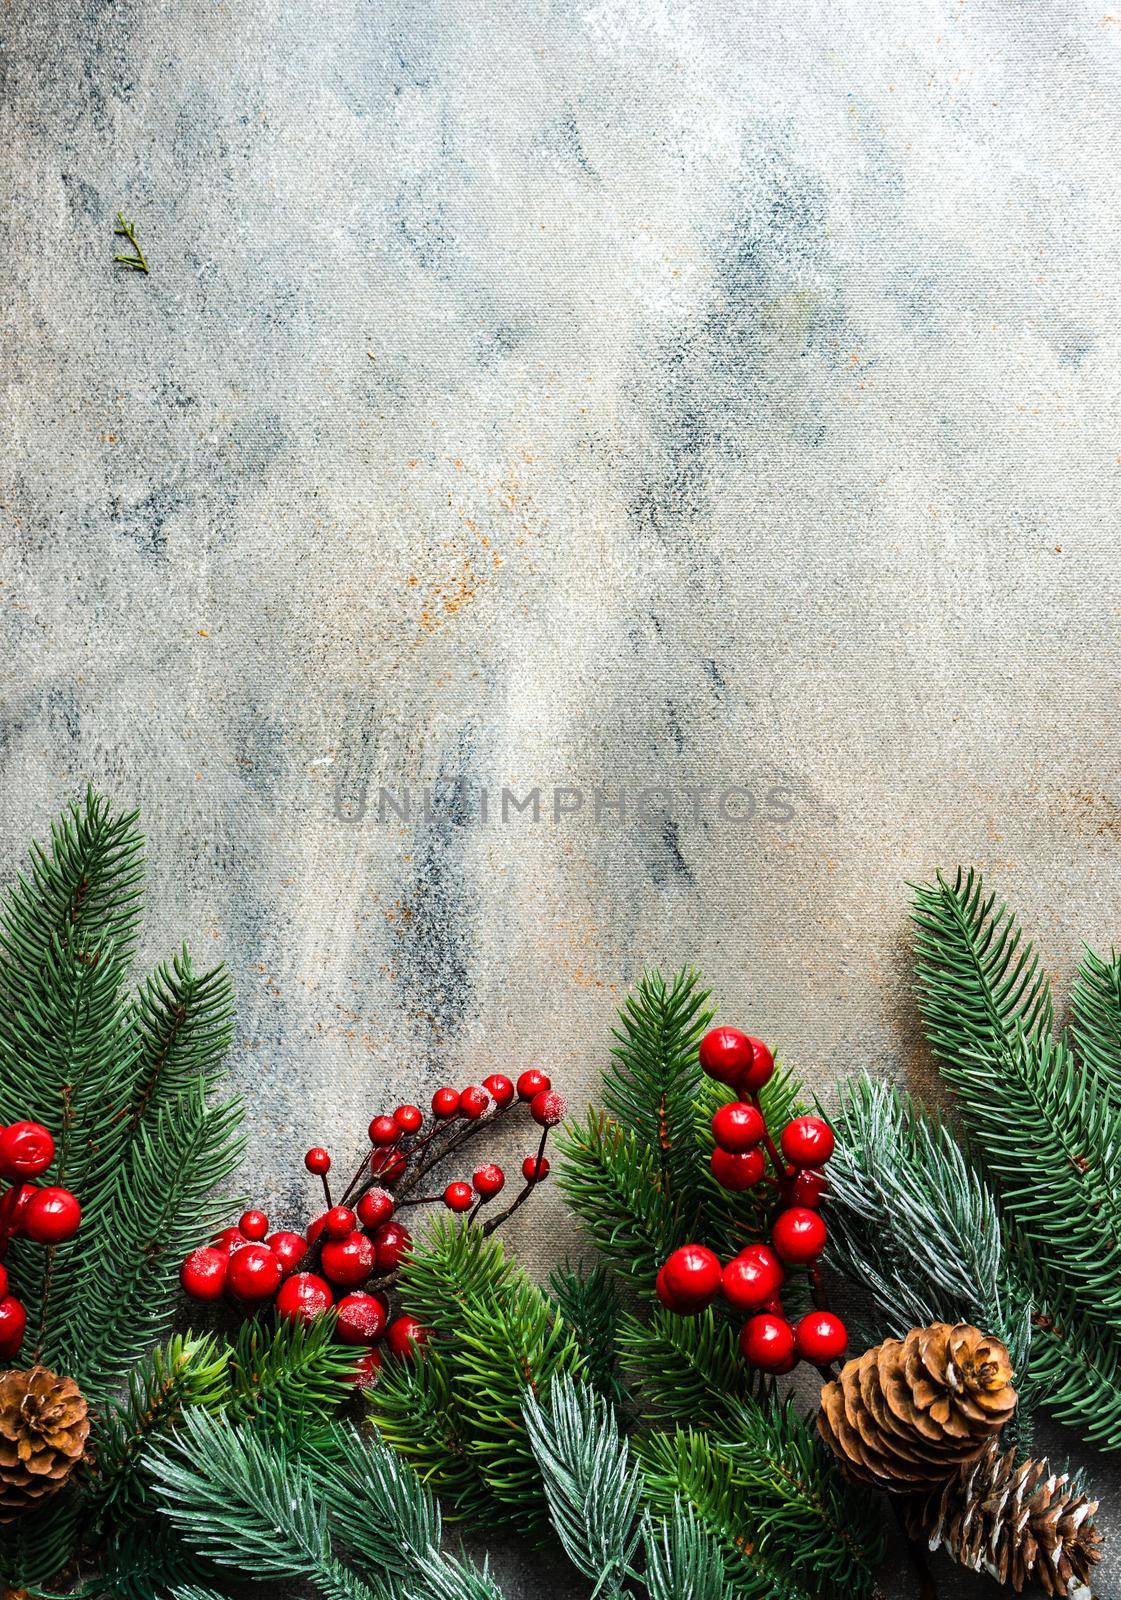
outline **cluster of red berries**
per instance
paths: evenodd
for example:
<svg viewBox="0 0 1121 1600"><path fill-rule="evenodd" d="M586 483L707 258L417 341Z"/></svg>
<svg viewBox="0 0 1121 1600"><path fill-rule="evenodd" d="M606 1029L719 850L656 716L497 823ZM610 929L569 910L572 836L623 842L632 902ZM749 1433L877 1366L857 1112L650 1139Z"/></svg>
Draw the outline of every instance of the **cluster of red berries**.
<svg viewBox="0 0 1121 1600"><path fill-rule="evenodd" d="M50 1247L72 1238L81 1224L81 1208L74 1194L60 1186L40 1186L31 1181L44 1175L55 1156L55 1142L48 1128L36 1122L20 1120L0 1129L0 1178L10 1186L0 1199L0 1259L5 1254L8 1241L17 1235ZM0 1264L0 1360L10 1360L18 1354L24 1338L27 1319L24 1304L10 1292L8 1271Z"/></svg>
<svg viewBox="0 0 1121 1600"><path fill-rule="evenodd" d="M391 1316L386 1293L413 1241L398 1213L411 1204L441 1203L455 1213L471 1212L468 1222L504 1189L507 1177L500 1165L487 1161L475 1167L471 1179L449 1182L440 1193L417 1196L411 1191L452 1151L519 1102L542 1129L538 1150L521 1162L524 1187L505 1212L486 1224L488 1233L521 1204L531 1190L549 1175L549 1162L544 1152L548 1131L565 1117L565 1101L541 1069L525 1070L516 1081L497 1073L460 1091L444 1085L432 1096L430 1125L419 1107L407 1103L371 1119L368 1130L370 1146L338 1204L333 1201L330 1186L331 1156L323 1146L310 1148L303 1159L307 1171L321 1179L327 1208L302 1232L270 1231L268 1217L254 1209L186 1257L180 1275L183 1290L202 1302L228 1298L248 1309L272 1302L280 1316L309 1322L334 1306L338 1340L365 1348L358 1381L372 1383L381 1364L380 1340L396 1355L408 1358L429 1333L412 1315Z"/></svg>
<svg viewBox="0 0 1121 1600"><path fill-rule="evenodd" d="M659 1271L655 1290L666 1308L686 1316L703 1310L721 1295L734 1311L748 1316L739 1336L744 1359L762 1371L779 1375L790 1371L799 1359L827 1367L847 1348L847 1332L840 1318L820 1304L793 1325L783 1314L781 1294L788 1267L807 1267L815 1303L823 1298L819 1261L827 1242L827 1228L818 1210L828 1187L822 1170L835 1149L830 1126L817 1116L799 1116L786 1125L776 1147L760 1105L760 1093L774 1073L774 1056L764 1042L733 1027L716 1027L703 1037L699 1052L700 1065L709 1076L734 1089L741 1098L720 1107L713 1116L711 1169L719 1184L735 1193L768 1185L776 1203L769 1226L769 1243L751 1243L724 1266L714 1252L701 1244L688 1244L674 1251Z"/></svg>

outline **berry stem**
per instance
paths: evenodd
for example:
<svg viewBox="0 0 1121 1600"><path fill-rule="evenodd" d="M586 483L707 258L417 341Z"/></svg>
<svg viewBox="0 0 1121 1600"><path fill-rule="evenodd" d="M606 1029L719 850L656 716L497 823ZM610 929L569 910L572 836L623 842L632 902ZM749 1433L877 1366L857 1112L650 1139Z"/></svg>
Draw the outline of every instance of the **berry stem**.
<svg viewBox="0 0 1121 1600"><path fill-rule="evenodd" d="M437 1203L442 1201L443 1196L439 1194L430 1194L432 1195L413 1196L395 1201L394 1212L404 1207L414 1205Z"/></svg>
<svg viewBox="0 0 1121 1600"><path fill-rule="evenodd" d="M492 1114L469 1121L428 1160L415 1169L403 1182L396 1191L398 1195L408 1195L419 1181L437 1166L452 1152L484 1128L492 1126L504 1113L509 1107L497 1107Z"/></svg>
<svg viewBox="0 0 1121 1600"><path fill-rule="evenodd" d="M762 1143L771 1161L777 1182L781 1184L787 1176L786 1167L766 1125L764 1117L764 1132ZM759 1092L754 1090L750 1096L750 1101L760 1115L764 1116Z"/></svg>
<svg viewBox="0 0 1121 1600"><path fill-rule="evenodd" d="M828 1294L819 1260L810 1263L808 1272L812 1301L817 1310L829 1310Z"/></svg>
<svg viewBox="0 0 1121 1600"><path fill-rule="evenodd" d="M484 1237L488 1237L524 1203L533 1189L538 1186L539 1179L535 1179L528 1182L505 1211L494 1217L484 1225L482 1230ZM542 1131L537 1153L535 1170L539 1170L546 1146L549 1130L546 1126Z"/></svg>
<svg viewBox="0 0 1121 1600"><path fill-rule="evenodd" d="M321 1179L326 1205L328 1209L332 1209L333 1203L328 1177L326 1173L321 1173Z"/></svg>

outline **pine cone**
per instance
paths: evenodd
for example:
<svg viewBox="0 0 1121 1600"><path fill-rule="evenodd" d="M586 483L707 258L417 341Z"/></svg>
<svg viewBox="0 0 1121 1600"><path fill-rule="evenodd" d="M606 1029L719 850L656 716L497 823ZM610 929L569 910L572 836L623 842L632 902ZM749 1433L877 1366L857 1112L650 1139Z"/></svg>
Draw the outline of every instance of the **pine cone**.
<svg viewBox="0 0 1121 1600"><path fill-rule="evenodd" d="M74 1381L37 1366L27 1371L11 1370L0 1374L0 1523L11 1521L44 1497L59 1491L82 1456L90 1426L87 1404Z"/></svg>
<svg viewBox="0 0 1121 1600"><path fill-rule="evenodd" d="M826 1384L822 1392L818 1430L854 1478L890 1491L903 1492L946 1481L960 1465L977 1455L1013 1412L1017 1401L1007 1349L969 1325L936 1325L911 1331L903 1341L888 1340L845 1364L839 1379Z"/></svg>
<svg viewBox="0 0 1121 1600"><path fill-rule="evenodd" d="M1090 1569L1100 1560L1102 1536L1092 1520L1099 1505L1070 1487L1068 1474L1052 1474L1046 1460L1029 1460L1016 1467L1014 1450L1002 1455L995 1437L976 1459L966 1464L940 1491L910 1499L906 1509L908 1532L934 1550L943 1546L954 1559L970 1570L986 1572L1019 1593L1029 1584L1038 1583L1049 1596L1089 1596Z"/></svg>

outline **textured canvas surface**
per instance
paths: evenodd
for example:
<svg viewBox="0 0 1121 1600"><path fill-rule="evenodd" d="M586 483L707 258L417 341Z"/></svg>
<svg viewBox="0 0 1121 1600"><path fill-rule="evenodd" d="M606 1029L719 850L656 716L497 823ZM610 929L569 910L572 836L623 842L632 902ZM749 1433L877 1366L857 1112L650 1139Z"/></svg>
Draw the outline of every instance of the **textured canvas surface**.
<svg viewBox="0 0 1121 1600"><path fill-rule="evenodd" d="M299 1151L363 1126L373 1105L539 1058L582 1100L593 1090L614 1002L644 963L701 965L732 1018L773 1039L819 1088L858 1065L930 1083L907 991L906 880L961 860L978 863L1019 906L1064 986L1083 938L1106 948L1119 934L1117 609L1120 18L1097 4L671 5L652 0L535 4L10 2L3 14L3 738L3 869L87 777L142 806L153 858L146 955L184 939L230 964L240 999L234 1070L250 1101L251 1188L276 1211L303 1203ZM518 1245L538 1265L566 1238L559 1201L527 1209ZM113 266L116 211L136 219L151 277ZM543 807L500 815L503 787ZM536 1567L510 1593L542 1593Z"/></svg>

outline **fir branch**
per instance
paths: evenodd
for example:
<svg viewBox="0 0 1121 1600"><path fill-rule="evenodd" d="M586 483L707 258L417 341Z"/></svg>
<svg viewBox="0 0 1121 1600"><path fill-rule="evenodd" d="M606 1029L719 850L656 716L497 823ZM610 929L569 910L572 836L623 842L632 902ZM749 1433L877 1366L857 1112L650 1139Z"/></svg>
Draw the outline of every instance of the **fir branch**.
<svg viewBox="0 0 1121 1600"><path fill-rule="evenodd" d="M1033 1320L1033 1333L1028 1374L1031 1388L1059 1421L1077 1428L1082 1438L1104 1450L1121 1451L1121 1338L1112 1331L1101 1329L1086 1318L1071 1295L1049 1292L1025 1252L1019 1268L1034 1289L1039 1301Z"/></svg>
<svg viewBox="0 0 1121 1600"><path fill-rule="evenodd" d="M453 1386L448 1365L438 1350L429 1347L420 1361L388 1364L380 1372L378 1384L369 1396L370 1414L382 1437L407 1460L423 1482L451 1501L451 1514L480 1529L506 1520L497 1512L477 1460L472 1451L473 1427L469 1413L465 1415Z"/></svg>
<svg viewBox="0 0 1121 1600"><path fill-rule="evenodd" d="M504 1600L502 1592L490 1575L488 1564L485 1560L481 1569L454 1557L429 1555L418 1562L413 1581L407 1593L407 1600Z"/></svg>
<svg viewBox="0 0 1121 1600"><path fill-rule="evenodd" d="M356 1557L392 1588L412 1580L418 1562L439 1548L441 1536L440 1510L434 1498L422 1487L414 1472L376 1435L364 1441L353 1428L337 1424L328 1432L329 1443L309 1450L304 1459L311 1480L323 1498L332 1527L349 1560Z"/></svg>
<svg viewBox="0 0 1121 1600"><path fill-rule="evenodd" d="M223 965L197 974L186 946L169 963L161 963L144 983L136 1000L135 1019L140 1042L139 1071L130 1109L131 1124L153 1127L163 1106L176 1104L181 1097L194 1091L200 1080L211 1092L220 1081L222 1061L232 1039L233 996L231 983Z"/></svg>
<svg viewBox="0 0 1121 1600"><path fill-rule="evenodd" d="M670 1188L676 1185L687 1194L697 1174L693 1121L693 1102L701 1077L697 1047L714 1012L697 973L682 970L668 986L659 972L646 973L620 1009L620 1027L612 1031L617 1044L612 1052L613 1063L604 1075L603 1102L608 1113L651 1151Z"/></svg>
<svg viewBox="0 0 1121 1600"><path fill-rule="evenodd" d="M725 1419L729 1402L749 1399L762 1382L742 1359L733 1325L710 1308L695 1317L682 1317L657 1308L647 1324L628 1314L622 1318L618 1340L621 1360L641 1398L645 1416L700 1425L718 1425Z"/></svg>
<svg viewBox="0 0 1121 1600"><path fill-rule="evenodd" d="M333 1418L351 1390L355 1365L355 1350L335 1342L335 1321L333 1313L315 1318L310 1324L281 1319L272 1324L249 1320L243 1321L226 1355L229 1389L222 1408L228 1421L252 1423L282 1435L295 1446Z"/></svg>
<svg viewBox="0 0 1121 1600"><path fill-rule="evenodd" d="M522 1402L522 1414L541 1475L553 1527L564 1550L578 1570L594 1583L593 1595L621 1596L639 1536L637 1517L642 1478L641 1470L633 1463L610 1404L585 1385L564 1374L555 1381L545 1402L529 1394Z"/></svg>
<svg viewBox="0 0 1121 1600"><path fill-rule="evenodd" d="M585 1374L589 1382L614 1405L625 1408L630 1400L618 1373L616 1344L621 1315L618 1292L614 1279L602 1263L598 1262L580 1271L568 1265L554 1269L550 1276L549 1287L564 1319L574 1330L584 1361Z"/></svg>
<svg viewBox="0 0 1121 1600"><path fill-rule="evenodd" d="M559 1146L563 1161L557 1181L596 1244L614 1267L641 1288L651 1292L658 1269L673 1249L689 1240L690 1222L669 1187L655 1152L632 1131L628 1131L600 1111L590 1109L585 1125L567 1124Z"/></svg>
<svg viewBox="0 0 1121 1600"><path fill-rule="evenodd" d="M13 1589L25 1588L33 1592L44 1589L67 1563L78 1541L81 1524L82 1498L76 1483L72 1483L38 1507L9 1524L0 1525L0 1577Z"/></svg>
<svg viewBox="0 0 1121 1600"><path fill-rule="evenodd" d="M115 237L127 239L132 248L133 254L127 255L122 253L114 255L113 262L148 276L150 269L146 258L138 240L135 223L125 218L122 213L118 211L116 224L113 231Z"/></svg>
<svg viewBox="0 0 1121 1600"><path fill-rule="evenodd" d="M1101 1090L1121 1100L1121 955L1112 950L1107 963L1087 947L1072 992L1072 1031L1078 1051L1087 1069L1092 1072Z"/></svg>
<svg viewBox="0 0 1121 1600"><path fill-rule="evenodd" d="M676 1502L672 1511L663 1521L646 1516L642 1529L646 1561L644 1577L650 1600L728 1600L730 1593L726 1581L724 1560L714 1539Z"/></svg>

